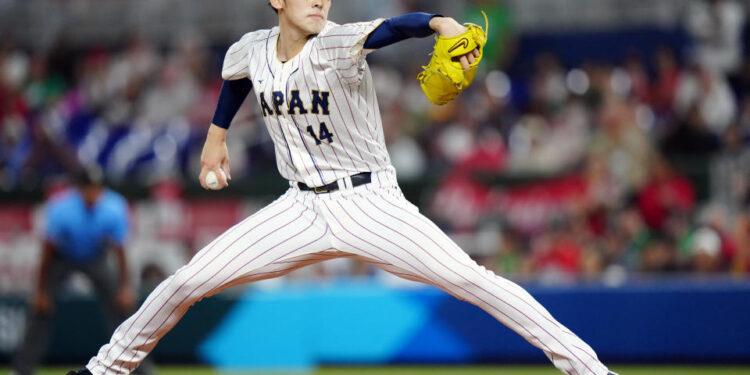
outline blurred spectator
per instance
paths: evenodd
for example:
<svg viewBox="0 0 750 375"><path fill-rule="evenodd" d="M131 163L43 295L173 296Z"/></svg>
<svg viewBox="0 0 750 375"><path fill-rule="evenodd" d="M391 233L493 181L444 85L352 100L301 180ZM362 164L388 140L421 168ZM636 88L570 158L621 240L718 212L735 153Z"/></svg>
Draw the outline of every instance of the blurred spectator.
<svg viewBox="0 0 750 375"><path fill-rule="evenodd" d="M598 237L606 236L607 232L607 227L608 213L616 209L623 200L624 192L624 187L616 182L612 175L605 158L596 153L591 153L587 158L583 176L586 192L581 197L582 199L577 208L587 221L590 233Z"/></svg>
<svg viewBox="0 0 750 375"><path fill-rule="evenodd" d="M572 98L565 100L553 109L543 115L527 114L521 117L516 125L511 129L509 137L511 156L511 169L518 172L535 173L558 173L566 170L579 163L584 159L590 139L589 128L589 113L579 100Z"/></svg>
<svg viewBox="0 0 750 375"><path fill-rule="evenodd" d="M668 213L663 229L659 234L675 248L675 259L677 267L681 269L690 269L690 263L693 252L692 243L692 237L694 228L693 219L690 215L687 215L678 210L673 210Z"/></svg>
<svg viewBox="0 0 750 375"><path fill-rule="evenodd" d="M531 85L531 104L532 110L538 114L553 113L563 105L569 94L566 85L564 70L557 56L550 53L544 53L537 56L535 63L535 70Z"/></svg>
<svg viewBox="0 0 750 375"><path fill-rule="evenodd" d="M673 272L678 270L677 261L677 253L674 244L662 235L656 235L647 242L642 252L640 267L640 271L648 273L658 273Z"/></svg>
<svg viewBox="0 0 750 375"><path fill-rule="evenodd" d="M663 152L671 154L707 154L718 150L721 145L720 138L709 129L702 115L698 106L692 106L683 117L679 118L664 136L662 147Z"/></svg>
<svg viewBox="0 0 750 375"><path fill-rule="evenodd" d="M710 69L720 74L732 73L739 67L743 53L742 33L745 21L745 8L740 2L732 0L693 0L688 4L685 16L685 28L694 41L695 45L695 58Z"/></svg>
<svg viewBox="0 0 750 375"><path fill-rule="evenodd" d="M519 236L512 230L506 227L500 235L500 248L496 260L496 266L491 269L497 273L497 274L511 276L518 274L521 270L523 258L525 254L523 255Z"/></svg>
<svg viewBox="0 0 750 375"><path fill-rule="evenodd" d="M737 244L733 236L733 230L728 212L728 208L719 204L709 203L700 209L696 222L699 227L706 227L716 232L720 240L719 253L720 263L723 271L727 271L727 265L729 265L737 254Z"/></svg>
<svg viewBox="0 0 750 375"><path fill-rule="evenodd" d="M18 49L9 41L2 41L0 47L0 85L10 89L16 89L21 87L28 77L30 60L27 54Z"/></svg>
<svg viewBox="0 0 750 375"><path fill-rule="evenodd" d="M744 92L746 96L744 98L741 104L742 104L741 112L738 116L738 129L737 129L740 142L745 145L750 145L750 95L747 94L750 93L750 86L748 86L748 90Z"/></svg>
<svg viewBox="0 0 750 375"><path fill-rule="evenodd" d="M727 257L727 253L734 250L728 238L715 229L709 226L701 226L694 231L690 238L690 249L691 253L690 264L690 270L700 273L712 273L726 271L729 263Z"/></svg>
<svg viewBox="0 0 750 375"><path fill-rule="evenodd" d="M46 56L37 55L32 57L27 80L23 85L24 96L29 106L37 110L41 110L46 108L65 93L66 87L63 77L55 71L50 72Z"/></svg>
<svg viewBox="0 0 750 375"><path fill-rule="evenodd" d="M161 126L169 121L183 117L189 110L198 97L199 86L184 60L176 57L167 62L156 81L156 85L145 91L137 113L136 118L152 126Z"/></svg>
<svg viewBox="0 0 750 375"><path fill-rule="evenodd" d="M535 239L533 241L531 257L526 271L538 274L542 280L555 281L573 281L581 269L582 255L583 249L571 232L571 223L565 218L561 218L551 220L549 230Z"/></svg>
<svg viewBox="0 0 750 375"><path fill-rule="evenodd" d="M663 117L669 116L673 108L676 93L680 78L680 70L673 51L667 47L660 47L654 54L654 63L656 72L655 77L651 85L651 104L656 113Z"/></svg>
<svg viewBox="0 0 750 375"><path fill-rule="evenodd" d="M745 204L745 211L737 218L734 230L735 237L737 240L737 254L732 264L732 269L735 273L740 274L746 273L750 268L750 201Z"/></svg>
<svg viewBox="0 0 750 375"><path fill-rule="evenodd" d="M108 96L117 95L125 90L131 85L142 86L148 83L153 77L161 63L159 56L155 52L151 42L142 35L134 35L130 39L126 48L122 53L115 55L108 70L107 81L107 92Z"/></svg>
<svg viewBox="0 0 750 375"><path fill-rule="evenodd" d="M723 262L721 254L721 239L718 233L714 230L708 227L703 227L696 229L692 236L691 253L691 269L700 273L706 273L717 272L721 270Z"/></svg>
<svg viewBox="0 0 750 375"><path fill-rule="evenodd" d="M544 282L554 283L565 282L574 282L579 275L592 279L598 276L603 270L603 258L587 232L586 224L582 217L563 217L551 219L549 230L533 240L532 253L525 271L535 274Z"/></svg>
<svg viewBox="0 0 750 375"><path fill-rule="evenodd" d="M651 160L652 167L649 179L639 194L639 208L644 219L649 228L658 232L664 231L669 215L690 215L695 203L694 189L690 181L676 172L666 158L656 155Z"/></svg>
<svg viewBox="0 0 750 375"><path fill-rule="evenodd" d="M654 145L646 132L637 125L633 103L610 96L604 100L597 116L598 125L590 146L592 151L604 158L617 184L623 187L626 193L640 189L646 181L649 173L649 162L654 152Z"/></svg>
<svg viewBox="0 0 750 375"><path fill-rule="evenodd" d="M637 52L630 52L623 63L623 68L627 75L630 81L630 92L639 102L648 103L650 99L651 93L650 82L646 68L642 58Z"/></svg>
<svg viewBox="0 0 750 375"><path fill-rule="evenodd" d="M743 145L739 126L731 126L724 135L724 142L725 146L720 153L713 158L710 169L711 193L711 201L718 203L729 210L730 217L734 217L743 212L745 205L750 199L750 148Z"/></svg>
<svg viewBox="0 0 750 375"><path fill-rule="evenodd" d="M27 185L39 184L41 178L47 175L59 174L63 171L75 171L79 164L75 154L66 140L65 133L60 127L59 119L52 110L30 115L26 120L26 135L29 143L28 147L24 149L19 166L19 183Z"/></svg>
<svg viewBox="0 0 750 375"><path fill-rule="evenodd" d="M21 98L18 92L0 84L0 189L5 190L9 190L17 185L22 164L28 151L29 146L28 130L24 121L27 109L25 103Z"/></svg>
<svg viewBox="0 0 750 375"><path fill-rule="evenodd" d="M736 102L726 78L702 63L694 63L687 71L681 74L676 93L675 102L675 111L678 116L687 116L690 111L697 107L701 119L709 131L718 136L722 134L733 120L737 110Z"/></svg>
<svg viewBox="0 0 750 375"><path fill-rule="evenodd" d="M622 211L615 213L613 229L610 235L612 241L611 245L607 247L607 256L612 264L617 264L629 270L636 270L640 268L644 251L647 246L651 241L654 233L649 229L635 204L627 205Z"/></svg>

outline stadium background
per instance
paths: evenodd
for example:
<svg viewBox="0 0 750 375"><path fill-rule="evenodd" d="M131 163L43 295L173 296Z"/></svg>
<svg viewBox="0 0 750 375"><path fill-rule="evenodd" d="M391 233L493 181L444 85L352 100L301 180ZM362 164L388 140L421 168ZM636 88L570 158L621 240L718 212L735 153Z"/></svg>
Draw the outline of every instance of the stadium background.
<svg viewBox="0 0 750 375"><path fill-rule="evenodd" d="M432 40L409 40L370 55L389 149L405 194L483 265L528 287L557 317L590 342L607 362L750 363L750 282L750 62L746 1L628 0L389 1L335 0L331 20L344 23L424 10L482 24L480 8L490 17L490 40L482 71L472 88L449 106L434 107L425 100L414 77L426 59ZM22 335L26 297L33 288L39 257L43 201L68 186L66 172L81 164L101 165L111 186L130 200L132 233L127 250L134 280L143 295L225 228L273 199L287 186L275 170L273 147L252 100L248 100L232 126L229 142L233 180L227 191L207 193L198 187L199 153L221 86L219 71L225 48L247 31L272 25L275 17L264 1L2 0L0 4L0 359L5 364ZM232 290L198 304L153 353L157 363L200 363L303 367L317 364L466 363L544 362L544 356L478 311L430 289L418 288L363 265L341 260L306 268L284 279ZM62 298L48 363L80 363L106 339L85 279L74 277ZM282 322L297 321L289 333L252 316L274 316ZM369 336L374 332L393 332L393 336ZM327 324L294 336L324 320ZM245 346L245 351L234 354L229 349Z"/></svg>

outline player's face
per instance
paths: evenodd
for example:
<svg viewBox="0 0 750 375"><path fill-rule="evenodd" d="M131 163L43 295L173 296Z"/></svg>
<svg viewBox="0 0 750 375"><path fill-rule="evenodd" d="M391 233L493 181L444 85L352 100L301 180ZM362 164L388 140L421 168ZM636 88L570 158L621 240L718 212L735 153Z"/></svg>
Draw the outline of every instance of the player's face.
<svg viewBox="0 0 750 375"><path fill-rule="evenodd" d="M82 186L81 189L82 196L87 207L91 208L95 205L101 195L102 189L99 185L89 185L87 186Z"/></svg>
<svg viewBox="0 0 750 375"><path fill-rule="evenodd" d="M295 26L309 35L314 35L320 33L326 24L331 4L331 0L286 0L281 2L282 6L279 16L285 18L288 23Z"/></svg>

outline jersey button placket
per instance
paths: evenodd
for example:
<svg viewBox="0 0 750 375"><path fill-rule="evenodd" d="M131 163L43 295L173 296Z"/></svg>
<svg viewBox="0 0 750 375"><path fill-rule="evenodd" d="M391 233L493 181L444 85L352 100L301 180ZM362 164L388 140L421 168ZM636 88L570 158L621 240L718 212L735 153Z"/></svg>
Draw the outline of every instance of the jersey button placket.
<svg viewBox="0 0 750 375"><path fill-rule="evenodd" d="M287 154L289 158L288 162L291 167L293 174L296 178L299 174L297 168L294 162L292 146L286 134L283 114L276 114L276 107L274 103L274 92L279 91L281 77L283 73L281 64L279 63L275 54L272 54L270 66L272 73L272 80L270 84L270 94L269 98L272 111L277 122L278 131L287 149Z"/></svg>

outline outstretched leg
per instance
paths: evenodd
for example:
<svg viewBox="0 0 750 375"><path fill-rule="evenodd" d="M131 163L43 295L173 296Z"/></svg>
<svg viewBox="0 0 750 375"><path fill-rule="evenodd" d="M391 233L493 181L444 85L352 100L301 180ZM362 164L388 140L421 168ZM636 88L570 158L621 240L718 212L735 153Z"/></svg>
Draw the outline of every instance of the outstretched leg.
<svg viewBox="0 0 750 375"><path fill-rule="evenodd" d="M550 313L520 286L489 271L478 265L435 225L419 213L417 208L403 198L399 191L393 189L369 188L346 199L333 199L322 202L326 208L326 217L331 227L337 248L389 264L385 269L411 279L423 280L442 289L458 298L477 305L543 351L558 369L569 375L606 375L608 371L588 345L552 317Z"/></svg>
<svg viewBox="0 0 750 375"><path fill-rule="evenodd" d="M328 227L296 190L291 190L283 196L263 209L228 230L196 254L190 262L160 284L143 303L137 312L118 327L110 340L86 366L92 374L129 374L138 366L157 343L179 320L190 307L201 299L217 293L231 286L257 280L280 276L304 265L319 261L319 257L305 257L305 255L329 250L331 246L328 240Z"/></svg>

